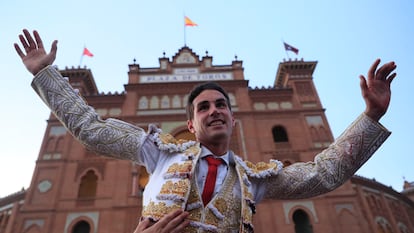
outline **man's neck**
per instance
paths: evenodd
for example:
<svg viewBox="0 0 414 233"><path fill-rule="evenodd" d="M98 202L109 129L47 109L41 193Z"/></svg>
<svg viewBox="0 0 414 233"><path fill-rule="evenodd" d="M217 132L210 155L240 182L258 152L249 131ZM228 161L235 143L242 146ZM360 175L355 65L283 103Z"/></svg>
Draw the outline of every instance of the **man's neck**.
<svg viewBox="0 0 414 233"><path fill-rule="evenodd" d="M228 151L229 150L228 145L218 144L220 145L213 145L211 144L207 145L202 143L202 145L206 147L209 150L216 156L220 156L225 155Z"/></svg>

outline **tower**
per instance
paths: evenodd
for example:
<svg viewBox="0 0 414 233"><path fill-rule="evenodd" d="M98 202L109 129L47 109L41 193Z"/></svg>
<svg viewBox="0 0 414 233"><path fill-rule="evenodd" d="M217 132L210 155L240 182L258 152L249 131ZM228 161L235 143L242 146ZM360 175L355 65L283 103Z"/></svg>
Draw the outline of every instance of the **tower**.
<svg viewBox="0 0 414 233"><path fill-rule="evenodd" d="M313 80L313 75L317 61L290 60L281 62L277 70L274 86L252 89L244 77L242 61L236 59L225 65L213 65L213 57L207 54L201 57L184 45L171 59L164 56L159 59L159 67L142 67L135 63L129 65L128 80L122 93L99 93L90 70L81 68L67 68L60 71L98 113L102 119L116 118L145 129L151 124L155 124L164 131L178 138L193 139L186 126L185 107L189 90L200 82L216 81L228 92L236 123L231 142L231 149L244 159L256 162L278 159L288 166L293 163L309 161L334 140ZM30 188L19 196L25 203L13 206L12 215L8 215L10 206L0 206L8 211L0 212L0 222L13 232L38 233L54 233L107 232L116 233L133 232L141 213L141 194L149 176L144 168L125 160L119 160L94 154L89 151L72 137L54 116L50 115L37 161ZM373 182L355 177L336 190L315 198L300 200L265 200L257 206L258 212L254 217L254 224L258 232L293 232L298 229L310 232L376 232L377 227L414 230L410 219L413 215L414 204L408 199ZM386 208L371 211L378 199ZM6 221L13 218L12 225Z"/></svg>

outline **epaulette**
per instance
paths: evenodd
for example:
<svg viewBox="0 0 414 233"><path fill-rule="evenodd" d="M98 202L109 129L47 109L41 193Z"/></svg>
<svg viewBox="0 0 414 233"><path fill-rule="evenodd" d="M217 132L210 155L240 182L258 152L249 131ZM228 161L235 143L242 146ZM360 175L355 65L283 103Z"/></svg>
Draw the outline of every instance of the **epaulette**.
<svg viewBox="0 0 414 233"><path fill-rule="evenodd" d="M247 175L251 177L259 178L263 178L268 177L279 174L279 173L283 167L283 165L281 161L271 159L268 163L263 162L259 162L255 164L251 162L246 160L244 161L240 158L239 157L235 157L235 158L244 169L245 170Z"/></svg>
<svg viewBox="0 0 414 233"><path fill-rule="evenodd" d="M151 137L159 148L159 149L163 151L167 151L171 153L176 152L184 152L197 144L197 142L196 141L180 139L177 139L170 134L166 133L161 133L163 132L159 129L154 129L154 127L151 127L150 131L152 135Z"/></svg>

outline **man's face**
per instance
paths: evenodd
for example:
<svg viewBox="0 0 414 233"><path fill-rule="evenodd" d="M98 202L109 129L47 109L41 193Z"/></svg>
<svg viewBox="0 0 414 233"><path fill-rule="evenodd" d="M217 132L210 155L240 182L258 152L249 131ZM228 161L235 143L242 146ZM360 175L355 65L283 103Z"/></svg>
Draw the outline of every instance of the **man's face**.
<svg viewBox="0 0 414 233"><path fill-rule="evenodd" d="M234 120L233 115L227 103L225 96L221 92L214 90L203 90L193 101L194 110L193 119L187 122L189 131L195 134L198 141L205 145L220 143L228 143L232 132L232 128L234 125Z"/></svg>

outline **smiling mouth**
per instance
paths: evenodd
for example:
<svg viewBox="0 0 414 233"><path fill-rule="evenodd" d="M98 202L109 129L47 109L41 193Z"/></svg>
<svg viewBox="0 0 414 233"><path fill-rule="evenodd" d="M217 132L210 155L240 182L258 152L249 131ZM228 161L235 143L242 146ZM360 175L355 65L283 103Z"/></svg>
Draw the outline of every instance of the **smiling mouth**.
<svg viewBox="0 0 414 233"><path fill-rule="evenodd" d="M210 126L221 126L225 124L225 122L221 120L216 120L211 122L207 125Z"/></svg>

